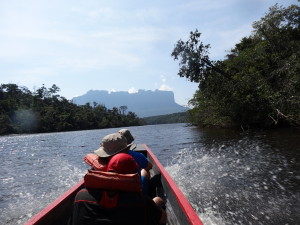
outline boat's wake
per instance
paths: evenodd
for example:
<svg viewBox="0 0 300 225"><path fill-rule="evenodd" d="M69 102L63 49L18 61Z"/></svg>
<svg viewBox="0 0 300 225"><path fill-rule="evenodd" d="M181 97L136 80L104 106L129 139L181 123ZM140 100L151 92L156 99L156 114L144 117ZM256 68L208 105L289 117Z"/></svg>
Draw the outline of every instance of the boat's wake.
<svg viewBox="0 0 300 225"><path fill-rule="evenodd" d="M224 224L221 217L214 209L214 207L209 201L204 194L203 189L209 190L213 186L213 182L209 181L209 177L205 177L209 168L200 165L202 165L210 160L209 156L205 155L201 157L194 151L190 149L185 149L178 153L172 160L166 168L168 172L178 185L181 189L184 194L190 202L192 206L202 221L206 225L217 225Z"/></svg>
<svg viewBox="0 0 300 225"><path fill-rule="evenodd" d="M16 177L11 179L1 180L7 187L7 193L11 193L6 196L9 200L5 205L5 199L0 201L1 205L0 217L4 225L5 224L9 224L13 225L18 224L23 224L48 205L82 178L85 171L62 161L53 161L55 160L46 162L53 165L47 165L47 169L51 170L43 174L43 170L39 173L32 174L39 177L32 178L28 173L26 180L24 177L19 180ZM19 176L26 176L26 170L24 173Z"/></svg>
<svg viewBox="0 0 300 225"><path fill-rule="evenodd" d="M257 145L252 145L243 141L239 142L236 146L203 147L199 149L195 147L185 148L170 160L166 169L181 189L205 225L240 224L274 224L290 222L293 224L298 217L296 210L300 206L297 202L299 195L295 190L289 191L291 184L284 184L284 180L280 179L283 171L289 169L284 167L284 159L280 159L278 156L274 157L271 152L265 152Z"/></svg>

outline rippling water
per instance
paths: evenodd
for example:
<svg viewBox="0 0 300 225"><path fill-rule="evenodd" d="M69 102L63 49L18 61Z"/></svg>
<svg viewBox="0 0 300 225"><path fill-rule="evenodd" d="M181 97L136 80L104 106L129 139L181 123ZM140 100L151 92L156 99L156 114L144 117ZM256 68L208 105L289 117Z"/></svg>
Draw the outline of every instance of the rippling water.
<svg viewBox="0 0 300 225"><path fill-rule="evenodd" d="M290 224L300 224L300 194L299 190L300 186L300 135L299 131L285 130L242 133L237 131L214 129L199 129L181 124L162 125L135 127L130 128L138 143L146 143L156 155L187 197L205 225L250 224ZM29 135L6 136L0 137L0 224L22 224L81 179L88 167L82 161L83 156L98 148L102 137L119 129L99 130Z"/></svg>

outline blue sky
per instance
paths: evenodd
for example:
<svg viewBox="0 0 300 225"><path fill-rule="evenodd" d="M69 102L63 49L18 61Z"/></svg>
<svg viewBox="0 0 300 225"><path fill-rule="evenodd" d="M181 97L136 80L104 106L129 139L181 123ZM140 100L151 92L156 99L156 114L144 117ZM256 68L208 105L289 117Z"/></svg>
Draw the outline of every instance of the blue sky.
<svg viewBox="0 0 300 225"><path fill-rule="evenodd" d="M69 99L75 96L81 95L90 90L127 91L135 92L140 89L149 90L173 90L175 97L175 101L185 106L197 89L198 84L190 82L178 76L178 61L174 61L171 57L171 53L178 39L187 40L190 31L197 29L202 33L202 43L211 45L210 54L211 59L224 59L227 51L240 41L242 37L249 36L252 30L252 23L263 17L270 7L276 3L286 6L293 4L298 4L297 0L175 0L110 0L17 0L0 0L0 83L15 83L21 86L25 86L31 90L42 86L51 87L54 83L62 89L59 94Z"/></svg>

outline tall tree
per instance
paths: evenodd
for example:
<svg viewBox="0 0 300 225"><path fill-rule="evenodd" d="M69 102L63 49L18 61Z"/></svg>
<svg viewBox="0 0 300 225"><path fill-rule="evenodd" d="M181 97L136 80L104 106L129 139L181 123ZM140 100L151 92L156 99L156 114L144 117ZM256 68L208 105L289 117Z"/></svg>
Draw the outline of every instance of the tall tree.
<svg viewBox="0 0 300 225"><path fill-rule="evenodd" d="M0 87L0 134L19 133L47 132L92 129L98 129L102 128L126 126L141 125L141 121L135 114L130 112L126 115L127 106L123 106L120 111L116 106L111 110L106 109L104 105L93 104L93 106L89 103L83 106L77 106L65 98L57 94L60 89L55 85L47 89L44 85L36 90L33 94L25 87L19 87L15 84L2 84Z"/></svg>
<svg viewBox="0 0 300 225"><path fill-rule="evenodd" d="M195 123L206 125L218 125L222 126L233 125L242 125L243 127L285 125L300 126L300 32L299 27L300 21L299 6L293 5L285 8L275 4L261 20L254 23L252 35L244 38L234 47L223 61L211 61L208 56L209 45L204 45L200 39L201 35L198 31L192 32L188 41L178 41L172 53L175 60L180 60L179 76L187 78L195 82L199 82L199 89L190 103L194 106L191 114Z"/></svg>

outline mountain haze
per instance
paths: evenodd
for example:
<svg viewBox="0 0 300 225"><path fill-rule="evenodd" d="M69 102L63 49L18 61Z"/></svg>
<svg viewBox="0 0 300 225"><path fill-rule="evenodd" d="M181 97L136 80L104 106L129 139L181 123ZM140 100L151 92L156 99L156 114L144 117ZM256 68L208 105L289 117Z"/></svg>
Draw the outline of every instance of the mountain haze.
<svg viewBox="0 0 300 225"><path fill-rule="evenodd" d="M140 90L136 93L129 93L125 91L115 92L108 93L108 91L100 90L90 90L85 94L81 96L75 97L72 100L74 104L83 105L87 103L91 103L95 102L99 104L104 105L106 108L111 109L114 107L126 106L128 107L127 112L130 111L136 113L140 118L144 117L162 115L169 114L186 111L188 108L180 105L175 102L174 97L174 93L171 91L162 91L158 90L152 91Z"/></svg>

